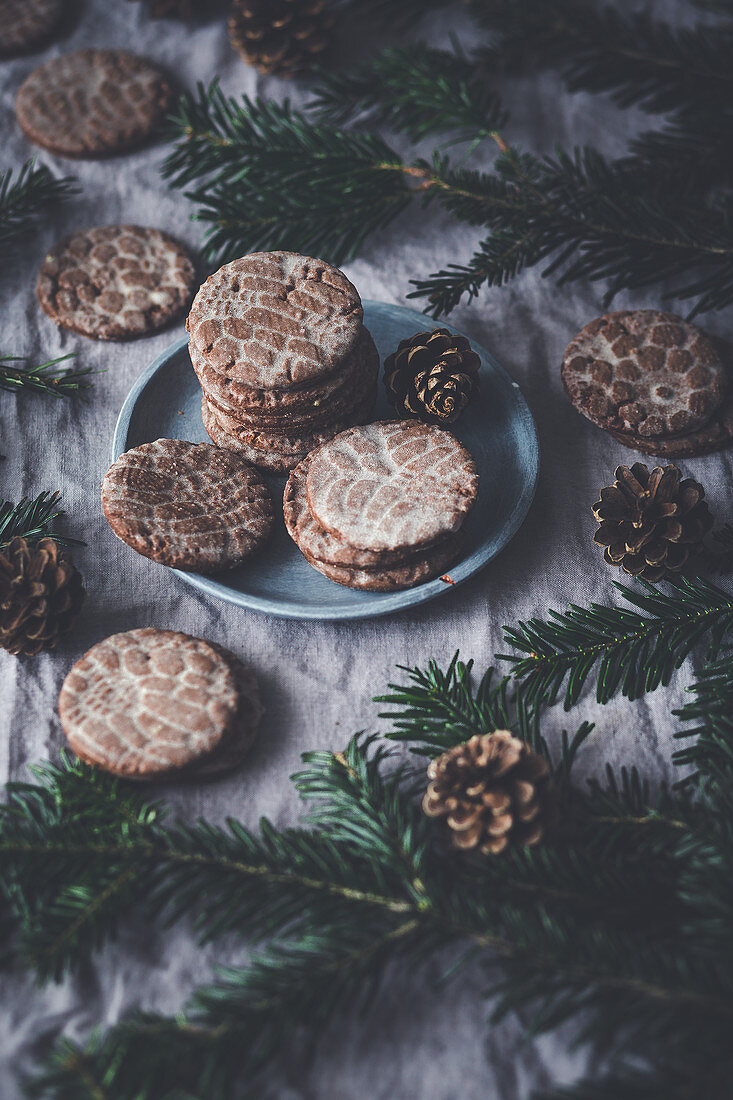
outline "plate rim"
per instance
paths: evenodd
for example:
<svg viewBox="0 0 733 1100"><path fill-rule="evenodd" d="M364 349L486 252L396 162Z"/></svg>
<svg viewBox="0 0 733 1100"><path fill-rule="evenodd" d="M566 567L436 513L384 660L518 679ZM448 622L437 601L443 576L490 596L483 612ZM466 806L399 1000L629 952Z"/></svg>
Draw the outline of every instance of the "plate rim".
<svg viewBox="0 0 733 1100"><path fill-rule="evenodd" d="M525 521L535 496L539 476L540 454L537 426L521 387L484 346L469 338L494 369L518 395L517 410L523 430L531 443L531 471L516 501L508 525L502 529L499 545L484 544L450 570L452 584L447 584L438 578L418 586L391 593L374 593L379 602L366 601L362 607L346 608L334 605L326 605L317 611L295 605L283 606L280 601L240 592L202 574L175 569L170 569L188 584L210 596L238 606L280 618L311 621L349 621L380 617L431 601L445 595L477 574L509 544ZM188 334L184 333L157 356L139 375L125 397L116 422L112 443L112 463L128 448L128 436L133 413L144 390L162 367L188 344ZM364 307L386 308L404 313L433 327L437 324L434 318L401 305L372 299L363 299ZM440 323L458 335L465 334L442 319Z"/></svg>

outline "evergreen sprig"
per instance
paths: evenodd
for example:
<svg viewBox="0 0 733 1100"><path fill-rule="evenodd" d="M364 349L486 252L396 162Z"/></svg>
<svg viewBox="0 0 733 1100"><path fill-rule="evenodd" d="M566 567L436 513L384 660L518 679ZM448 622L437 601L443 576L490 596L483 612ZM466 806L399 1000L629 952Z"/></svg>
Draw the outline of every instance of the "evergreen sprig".
<svg viewBox="0 0 733 1100"><path fill-rule="evenodd" d="M530 705L553 704L563 692L566 710L576 704L591 673L595 673L597 702L606 703L619 692L632 700L669 682L673 673L703 638L708 640L708 659L714 661L725 639L733 632L733 596L702 578L683 578L669 582L669 592L663 592L642 580L640 592L616 583L616 587L632 608L610 607L594 603L586 608L574 604L565 612L550 611L548 620L533 619L505 629L505 640L520 653L498 655L512 664L512 675L522 682L523 694Z"/></svg>
<svg viewBox="0 0 733 1100"><path fill-rule="evenodd" d="M323 254L339 262L354 256L369 235L390 222L408 204L410 196L398 156L377 136L356 134L314 125L305 115L283 104L243 97L240 103L223 95L216 79L208 89L199 84L197 96L183 96L172 124L176 144L163 169L163 176L200 206L194 218L210 224L204 248L205 257L213 266L254 250L285 248L309 254Z"/></svg>
<svg viewBox="0 0 733 1100"><path fill-rule="evenodd" d="M57 533L55 529L56 521L65 514L58 506L61 496L60 492L44 491L34 498L23 498L17 503L0 499L0 549L7 545L14 537L19 536L32 544L49 535L62 547L85 544L76 539Z"/></svg>
<svg viewBox="0 0 733 1100"><path fill-rule="evenodd" d="M75 357L72 353L36 365L27 358L0 354L0 389L12 392L27 390L57 397L75 396L91 385L85 378L95 372L90 368L73 369L69 368L58 369L59 364Z"/></svg>
<svg viewBox="0 0 733 1100"><path fill-rule="evenodd" d="M67 198L78 191L74 177L55 178L47 167L28 160L14 177L13 168L0 173L0 252L6 252L14 241L35 229L40 215L53 203Z"/></svg>

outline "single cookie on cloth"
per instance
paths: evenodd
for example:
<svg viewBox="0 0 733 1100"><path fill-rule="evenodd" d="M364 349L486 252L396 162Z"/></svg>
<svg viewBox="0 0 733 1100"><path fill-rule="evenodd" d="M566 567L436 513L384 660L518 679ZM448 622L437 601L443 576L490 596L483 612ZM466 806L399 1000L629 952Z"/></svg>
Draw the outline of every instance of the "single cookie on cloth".
<svg viewBox="0 0 733 1100"><path fill-rule="evenodd" d="M121 455L110 468L103 480L101 494L104 515L116 536L143 556L175 568L210 573L237 566L262 545L270 535L273 521L273 506L270 493L259 475L240 455L208 444L194 444L179 440L160 439L152 443L143 444Z"/></svg>
<svg viewBox="0 0 733 1100"><path fill-rule="evenodd" d="M32 72L20 87L16 101L16 113L19 125L32 142L60 155L81 158L95 158L129 150L145 143L161 125L171 102L171 90L167 79L161 69L145 59L121 50L84 49L48 60Z"/></svg>
<svg viewBox="0 0 733 1100"><path fill-rule="evenodd" d="M478 473L472 456L449 431L414 421L382 421L345 431L314 453L307 476L307 497L310 510L321 526L356 548L389 551L414 549L456 532L474 505L478 489Z"/></svg>
<svg viewBox="0 0 733 1100"><path fill-rule="evenodd" d="M343 273L323 261L283 251L251 254L223 266L202 285L195 298L186 324L193 354L230 380L255 389L284 389L320 379L338 370L354 350L362 331L363 312L358 292Z"/></svg>
<svg viewBox="0 0 733 1100"><path fill-rule="evenodd" d="M51 37L59 25L64 12L65 0L0 0L0 59L21 55L34 50L45 44Z"/></svg>
<svg viewBox="0 0 733 1100"><path fill-rule="evenodd" d="M59 716L71 748L83 761L122 777L146 781L178 774L212 775L239 762L254 736L262 709L250 674L233 654L204 640L177 632L145 628L114 635L93 646L73 667L64 681L59 698Z"/></svg>
<svg viewBox="0 0 733 1100"><path fill-rule="evenodd" d="M562 378L570 399L578 411L600 427L613 432L624 432L651 441L692 432L709 423L723 403L726 392L726 374L714 346L698 328L673 315L650 310L612 312L587 324L568 346L562 363Z"/></svg>
<svg viewBox="0 0 733 1100"><path fill-rule="evenodd" d="M174 238L156 229L131 225L112 225L77 231L56 244L42 261L37 284L37 295L42 308L60 326L91 338L105 340L130 340L153 333L183 314L193 292L195 273L191 257Z"/></svg>

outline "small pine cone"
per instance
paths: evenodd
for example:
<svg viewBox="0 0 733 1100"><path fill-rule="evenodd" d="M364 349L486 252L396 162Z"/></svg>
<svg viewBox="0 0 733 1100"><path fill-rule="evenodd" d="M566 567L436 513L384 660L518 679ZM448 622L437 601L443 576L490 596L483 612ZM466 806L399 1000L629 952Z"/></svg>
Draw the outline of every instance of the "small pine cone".
<svg viewBox="0 0 733 1100"><path fill-rule="evenodd" d="M330 41L333 17L326 9L325 0L236 0L229 21L229 32L232 45L248 63L254 65L263 73L290 76L319 62Z"/></svg>
<svg viewBox="0 0 733 1100"><path fill-rule="evenodd" d="M533 751L527 743L515 738L507 729L474 736L465 743L455 746L431 762L428 768L429 785L422 801L423 812L430 818L444 818L453 848L497 855L510 845L530 846L538 843L554 817L555 798L547 760Z"/></svg>
<svg viewBox="0 0 733 1100"><path fill-rule="evenodd" d="M53 649L59 636L68 632L73 626L85 597L81 576L72 563L61 555L58 545L52 538L44 538L32 547L22 537L16 536L0 553L0 646L15 655L35 656L42 650Z"/></svg>
<svg viewBox="0 0 733 1100"><path fill-rule="evenodd" d="M449 424L455 422L478 389L478 374L480 359L465 337L453 335L442 327L431 332L422 332L400 342L397 351L386 358L384 369L384 380L388 398L400 416L419 419L429 423Z"/></svg>
<svg viewBox="0 0 733 1100"><path fill-rule="evenodd" d="M656 583L669 574L679 572L691 558L702 551L704 537L713 524L713 518L704 499L704 488L691 478L681 480L680 470L673 464L651 470L644 463L635 463L630 467L620 466L616 469L614 485L601 489L601 499L593 505L593 513L600 525L594 536L594 542L604 548L604 559L609 564L621 567L626 573Z"/></svg>

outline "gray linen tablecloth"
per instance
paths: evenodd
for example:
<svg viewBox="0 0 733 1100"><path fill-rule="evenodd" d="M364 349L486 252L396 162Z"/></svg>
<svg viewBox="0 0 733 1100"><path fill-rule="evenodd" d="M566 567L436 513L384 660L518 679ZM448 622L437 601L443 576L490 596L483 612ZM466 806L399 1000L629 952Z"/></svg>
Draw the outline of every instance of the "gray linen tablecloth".
<svg viewBox="0 0 733 1100"><path fill-rule="evenodd" d="M399 663L447 662L457 647L482 670L502 648L502 625L577 601L613 599L612 575L592 543L591 505L617 465L636 457L574 412L560 387L559 364L569 337L601 310L601 288L578 285L560 290L536 270L457 309L450 320L486 346L521 385L538 424L542 456L540 481L531 514L509 548L468 584L415 611L355 624L288 622L218 603L194 592L173 574L137 556L115 539L101 515L98 484L109 463L113 428L123 399L140 372L178 335L178 329L121 346L97 343L57 329L36 304L34 285L39 262L52 241L74 229L122 220L161 227L195 247L201 238L184 198L167 190L159 173L166 149L158 147L105 162L69 162L34 149L16 125L13 107L16 88L41 58L84 46L128 47L167 65L190 88L219 74L226 92L307 98L307 87L261 78L232 53L222 21L191 29L172 20L150 21L141 3L86 2L72 34L40 55L0 64L1 167L19 165L34 152L58 174L76 173L84 192L50 218L20 256L0 271L1 351L40 359L77 351L81 363L102 370L86 403L0 393L0 495L13 499L60 487L68 514L65 528L88 543L74 555L88 583L88 602L78 628L55 653L22 662L0 652L0 779L27 777L27 765L57 755L63 740L55 708L59 687L72 664L88 647L113 632L148 625L191 632L227 645L255 667L268 711L247 768L225 782L172 791L170 799L185 818L237 816L254 825L263 813L279 825L297 821L301 809L288 777L307 748L341 748L353 730L380 727L371 697L384 689ZM274 1093L285 1100L449 1100L453 1097L521 1100L537 1085L571 1081L590 1067L587 1054L567 1054L566 1033L527 1043L519 1020L488 1030L480 977L468 970L450 987L436 993L427 975L391 985L369 1018L338 1021L318 1047L299 1050ZM79 975L41 990L20 970L3 979L0 1009L0 1097L20 1096L20 1079L52 1037L62 1030L76 1038L115 1022L132 1006L174 1012L217 962L238 957L228 944L200 951L184 925L165 933L147 928L127 929ZM511 111L508 139L534 151L595 140L612 156L620 153L645 116L617 110L604 98L566 94L553 76L543 74L502 88ZM345 269L364 297L404 304L410 279L467 259L478 237L435 211L413 210L397 225L369 241L358 259ZM659 780L670 774L671 708L680 704L689 669L671 687L632 705L618 699L601 710L588 698L566 721L573 728L586 715L598 724L581 764L590 773L605 763L633 762ZM686 472L704 482L713 508L725 508L733 478L731 451L684 463ZM431 41L444 43L451 21L443 14L425 25ZM618 306L655 307L660 300L652 292L619 298ZM709 316L703 320L712 332L725 333L731 317ZM550 738L564 726L560 708L546 718ZM470 43L471 24L459 22L462 41ZM359 48L353 38L343 48L355 58Z"/></svg>

